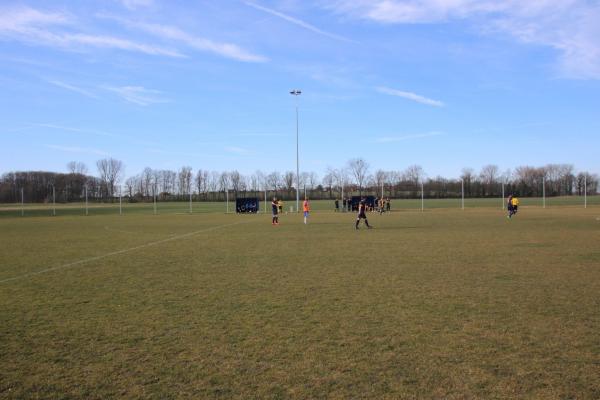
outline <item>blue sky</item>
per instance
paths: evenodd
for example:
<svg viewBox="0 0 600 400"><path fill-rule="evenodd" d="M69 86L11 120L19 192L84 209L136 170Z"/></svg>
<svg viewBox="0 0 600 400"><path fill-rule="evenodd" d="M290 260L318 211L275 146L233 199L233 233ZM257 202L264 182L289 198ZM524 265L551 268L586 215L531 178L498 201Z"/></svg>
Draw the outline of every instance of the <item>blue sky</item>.
<svg viewBox="0 0 600 400"><path fill-rule="evenodd" d="M0 172L31 169L65 171L67 161L83 161L95 173L95 160L110 156L124 161L127 175L134 175L147 166L159 169L177 169L183 165L212 170L266 171L295 169L295 104L289 90L299 88L301 170L317 172L321 177L327 167L342 167L350 158L363 157L372 169L401 170L412 164L420 164L429 176L457 177L464 166L476 169L492 162L504 170L521 165L572 163L578 169L600 173L600 4L595 1L574 0L488 1L457 0L219 1L128 0L60 1L3 1L0 7Z"/></svg>

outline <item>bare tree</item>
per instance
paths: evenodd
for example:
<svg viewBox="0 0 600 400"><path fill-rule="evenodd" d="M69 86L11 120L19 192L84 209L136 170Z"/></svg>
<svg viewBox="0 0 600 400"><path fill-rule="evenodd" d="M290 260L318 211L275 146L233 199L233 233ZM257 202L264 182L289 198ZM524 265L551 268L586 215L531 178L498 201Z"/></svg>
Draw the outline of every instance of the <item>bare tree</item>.
<svg viewBox="0 0 600 400"><path fill-rule="evenodd" d="M475 178L474 177L474 172L472 168L464 168L462 169L461 178L463 182L465 192L468 197L471 196L472 190L472 185Z"/></svg>
<svg viewBox="0 0 600 400"><path fill-rule="evenodd" d="M270 173L266 178L267 189L274 190L276 191L281 187L282 181L281 175L276 171Z"/></svg>
<svg viewBox="0 0 600 400"><path fill-rule="evenodd" d="M288 171L284 173L283 177L283 181L285 188L288 192L291 192L292 188L294 187L295 173L291 171Z"/></svg>
<svg viewBox="0 0 600 400"><path fill-rule="evenodd" d="M192 167L186 166L180 168L180 170L178 174L179 192L180 195L187 195L191 192L192 174Z"/></svg>
<svg viewBox="0 0 600 400"><path fill-rule="evenodd" d="M88 169L86 165L82 162L72 161L67 164L67 168L69 172L69 173L74 174L86 175L88 173Z"/></svg>
<svg viewBox="0 0 600 400"><path fill-rule="evenodd" d="M237 195L238 191L242 191L243 183L243 178L241 174L236 170L229 172L229 179L231 186L232 189Z"/></svg>
<svg viewBox="0 0 600 400"><path fill-rule="evenodd" d="M124 172L124 167L123 162L112 158L97 160L97 166L100 177L103 183L106 187L109 197L114 197L114 192L115 186L121 178Z"/></svg>
<svg viewBox="0 0 600 400"><path fill-rule="evenodd" d="M494 187L497 185L499 176L499 170L498 166L494 165L487 165L482 168L480 173L480 177L481 181L484 185L487 190L482 195L492 195L494 191Z"/></svg>
<svg viewBox="0 0 600 400"><path fill-rule="evenodd" d="M229 190L229 186L230 182L229 175L227 172L222 172L219 176L218 185L219 183L219 191L223 192L227 190Z"/></svg>
<svg viewBox="0 0 600 400"><path fill-rule="evenodd" d="M369 164L365 160L361 158L349 159L348 166L351 172L354 177L359 190L359 195L362 196L362 189L367 177L369 168Z"/></svg>
<svg viewBox="0 0 600 400"><path fill-rule="evenodd" d="M196 175L196 186L198 193L198 194L207 192L208 188L209 173L205 170L199 169Z"/></svg>
<svg viewBox="0 0 600 400"><path fill-rule="evenodd" d="M325 188L329 193L329 196L331 199L332 195L333 187L335 180L335 176L333 172L332 172L329 167L326 173L323 178L322 182Z"/></svg>

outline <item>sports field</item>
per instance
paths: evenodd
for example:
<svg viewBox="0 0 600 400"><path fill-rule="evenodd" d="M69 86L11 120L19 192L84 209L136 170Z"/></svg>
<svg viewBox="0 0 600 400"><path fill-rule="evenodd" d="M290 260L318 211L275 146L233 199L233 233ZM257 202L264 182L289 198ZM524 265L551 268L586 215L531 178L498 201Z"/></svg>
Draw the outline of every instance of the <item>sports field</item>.
<svg viewBox="0 0 600 400"><path fill-rule="evenodd" d="M154 216L152 204L129 205L124 215L107 211L83 217L79 206L52 218L48 214L21 216L19 206L5 206L0 221L0 398L104 399L113 398L274 398L410 399L415 398L480 399L600 399L600 207L525 205L514 219L508 221L498 202L460 210L458 200L453 200L452 208L430 208L421 213L418 200L387 215L369 214L374 230L353 230L354 214L327 212L332 202L317 204L307 226L297 214L282 215L280 226L270 226L270 215L239 215L216 212L223 204L186 215L186 204L165 206Z"/></svg>

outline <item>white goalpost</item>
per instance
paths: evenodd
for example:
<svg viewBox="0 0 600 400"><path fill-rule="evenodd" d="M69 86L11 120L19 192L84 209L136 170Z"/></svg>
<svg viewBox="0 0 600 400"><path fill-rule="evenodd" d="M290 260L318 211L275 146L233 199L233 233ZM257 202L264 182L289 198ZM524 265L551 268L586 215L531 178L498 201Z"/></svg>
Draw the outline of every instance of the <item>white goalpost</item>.
<svg viewBox="0 0 600 400"><path fill-rule="evenodd" d="M543 203L543 207L544 209L546 208L546 204L545 187L545 177L543 177L542 180L542 185Z"/></svg>

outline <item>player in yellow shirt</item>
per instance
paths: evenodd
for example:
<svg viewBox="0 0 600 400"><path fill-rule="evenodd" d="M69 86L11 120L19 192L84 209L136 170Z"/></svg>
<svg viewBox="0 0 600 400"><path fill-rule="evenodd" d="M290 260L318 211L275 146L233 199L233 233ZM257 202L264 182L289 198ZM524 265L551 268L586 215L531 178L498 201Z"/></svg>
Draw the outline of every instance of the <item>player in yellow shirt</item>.
<svg viewBox="0 0 600 400"><path fill-rule="evenodd" d="M307 197L304 201L303 204L304 222L304 224L307 224L307 219L309 215L310 209L310 205Z"/></svg>
<svg viewBox="0 0 600 400"><path fill-rule="evenodd" d="M518 210L519 200L516 196L510 195L508 201L508 212L509 210L508 218L512 218L512 216L516 214Z"/></svg>

